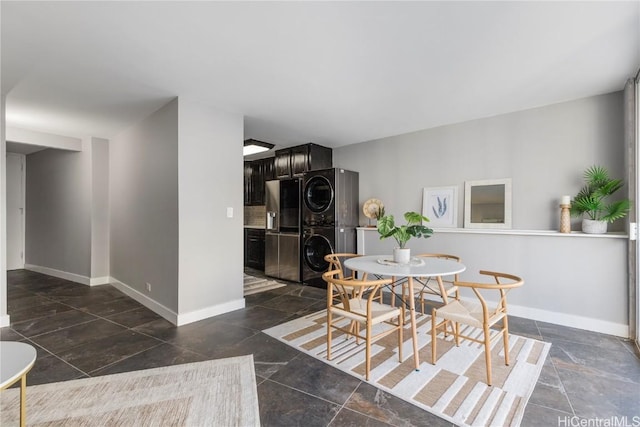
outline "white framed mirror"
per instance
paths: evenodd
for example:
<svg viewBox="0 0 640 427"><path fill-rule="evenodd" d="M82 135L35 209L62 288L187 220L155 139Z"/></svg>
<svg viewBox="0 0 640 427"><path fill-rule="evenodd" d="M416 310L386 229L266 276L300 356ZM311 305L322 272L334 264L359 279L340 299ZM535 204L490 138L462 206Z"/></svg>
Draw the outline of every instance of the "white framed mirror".
<svg viewBox="0 0 640 427"><path fill-rule="evenodd" d="M510 229L512 225L512 183L510 178L500 179L469 181L465 182L464 228Z"/></svg>

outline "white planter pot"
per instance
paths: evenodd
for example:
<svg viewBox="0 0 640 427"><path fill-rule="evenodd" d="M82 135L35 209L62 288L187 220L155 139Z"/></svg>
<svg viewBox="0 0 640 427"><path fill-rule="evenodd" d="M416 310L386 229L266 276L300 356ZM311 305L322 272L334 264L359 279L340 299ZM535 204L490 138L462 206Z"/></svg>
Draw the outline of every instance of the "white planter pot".
<svg viewBox="0 0 640 427"><path fill-rule="evenodd" d="M395 247L393 253L393 260L398 263L401 264L408 264L410 261L410 248L403 248Z"/></svg>
<svg viewBox="0 0 640 427"><path fill-rule="evenodd" d="M582 232L589 234L603 234L607 232L607 225L608 225L607 221L600 221L592 220L584 218L582 222Z"/></svg>

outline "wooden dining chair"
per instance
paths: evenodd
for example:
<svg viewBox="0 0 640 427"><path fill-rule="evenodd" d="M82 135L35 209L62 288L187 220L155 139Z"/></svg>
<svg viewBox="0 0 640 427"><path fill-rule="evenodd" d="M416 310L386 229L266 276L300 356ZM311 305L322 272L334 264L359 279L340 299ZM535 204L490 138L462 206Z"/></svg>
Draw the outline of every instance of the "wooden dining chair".
<svg viewBox="0 0 640 427"><path fill-rule="evenodd" d="M423 285L416 280L414 280L414 295L417 294L421 305L421 310L422 314L426 314L425 309L425 296L431 295L440 297L445 304L448 303L449 296L459 301L459 288L453 283L459 280L459 273L452 276L441 277L441 284L436 277L422 278L421 281L426 284ZM461 258L454 255L434 253L427 253L418 255L416 257L446 259L461 262Z"/></svg>
<svg viewBox="0 0 640 427"><path fill-rule="evenodd" d="M323 274L323 278L327 283L327 361L332 359L332 334L334 330L339 331L348 336L354 336L358 345L360 339L365 339L365 379L369 380L371 360L371 344L379 339L396 332L398 337L398 348L399 362L402 362L402 352L404 317L404 307L394 307L375 301L375 296L380 292L380 288L391 283L390 279L376 280L339 278L340 273L337 269ZM378 325L385 325L381 328L374 334L373 328ZM349 321L349 325L345 325L344 319ZM338 301L333 296L337 294L339 296Z"/></svg>
<svg viewBox="0 0 640 427"><path fill-rule="evenodd" d="M352 280L357 278L357 272L345 269L343 263L348 259L361 256L363 255L352 253L333 253L325 255L324 260L329 264L328 271L339 271L337 277L344 280ZM382 303L382 292L380 292L375 299ZM361 279L367 279L367 274L365 273L360 273ZM337 293L334 298L340 298Z"/></svg>
<svg viewBox="0 0 640 427"><path fill-rule="evenodd" d="M454 282L456 287L472 289L480 303L463 300L453 300L441 307L432 309L432 363L436 364L437 354L437 330L442 327L446 331L446 324L450 321L454 323L454 335L456 346L460 344L460 337L479 343L484 344L487 379L487 384L491 386L491 342L500 336L499 332L492 337L490 328L502 319L502 325L499 329L502 333L504 349L505 365L509 365L509 354L507 304L507 293L511 290L521 286L525 283L520 277L510 274L481 270L480 274L493 277L495 283L464 282L458 281ZM460 334L460 323L482 329L482 339ZM499 296L498 303L494 308L490 308L482 294L492 291L497 292ZM438 319L443 319L439 324Z"/></svg>

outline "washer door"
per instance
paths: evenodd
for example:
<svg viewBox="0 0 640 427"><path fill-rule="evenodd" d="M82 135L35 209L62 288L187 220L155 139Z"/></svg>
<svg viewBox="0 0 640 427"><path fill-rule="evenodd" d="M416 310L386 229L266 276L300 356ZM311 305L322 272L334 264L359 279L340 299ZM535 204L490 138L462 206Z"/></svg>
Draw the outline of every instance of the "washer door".
<svg viewBox="0 0 640 427"><path fill-rule="evenodd" d="M304 191L304 203L311 212L316 213L321 213L326 211L332 204L334 196L334 192L330 182L325 176L314 176L307 181Z"/></svg>
<svg viewBox="0 0 640 427"><path fill-rule="evenodd" d="M325 256L333 252L331 245L328 239L321 235L313 234L305 242L303 249L303 255L306 265L312 270L316 272L326 272L330 264L324 260Z"/></svg>

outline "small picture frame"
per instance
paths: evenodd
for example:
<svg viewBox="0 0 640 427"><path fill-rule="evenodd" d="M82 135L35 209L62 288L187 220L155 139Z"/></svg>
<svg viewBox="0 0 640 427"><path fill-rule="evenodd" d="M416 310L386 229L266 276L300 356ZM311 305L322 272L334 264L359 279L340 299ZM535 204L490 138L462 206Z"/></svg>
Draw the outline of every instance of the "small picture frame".
<svg viewBox="0 0 640 427"><path fill-rule="evenodd" d="M432 227L448 227L453 228L457 227L458 193L458 186L449 186L447 187L432 187L423 189L423 201L422 214L431 220L426 225Z"/></svg>

